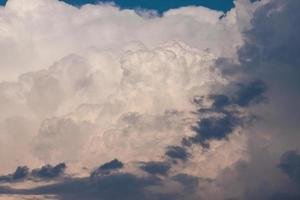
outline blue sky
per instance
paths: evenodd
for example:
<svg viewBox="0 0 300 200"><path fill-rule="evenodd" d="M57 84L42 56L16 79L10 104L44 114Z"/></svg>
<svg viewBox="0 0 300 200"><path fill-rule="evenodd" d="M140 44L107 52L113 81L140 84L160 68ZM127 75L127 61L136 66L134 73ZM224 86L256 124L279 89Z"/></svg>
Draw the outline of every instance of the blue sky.
<svg viewBox="0 0 300 200"><path fill-rule="evenodd" d="M122 8L139 8L152 9L156 10L161 13L172 8L176 8L184 6L194 5L199 6L203 6L217 10L227 11L231 9L234 5L233 2L235 0L170 0L150 0L152 1L146 0L114 0L115 3ZM98 0L66 0L64 1L74 5L82 5L88 3L95 3L100 1ZM0 0L0 4L4 5L7 0ZM109 2L113 0L111 0L102 0L102 2Z"/></svg>

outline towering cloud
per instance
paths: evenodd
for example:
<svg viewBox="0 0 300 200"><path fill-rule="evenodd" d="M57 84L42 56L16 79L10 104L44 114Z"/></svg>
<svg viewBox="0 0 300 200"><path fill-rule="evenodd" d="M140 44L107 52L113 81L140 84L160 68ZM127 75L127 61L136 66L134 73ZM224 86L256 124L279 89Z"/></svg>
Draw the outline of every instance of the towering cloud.
<svg viewBox="0 0 300 200"><path fill-rule="evenodd" d="M0 195L35 195L39 198L50 195L59 200L82 199L147 199L151 200L174 199L214 199L253 199L299 199L299 129L300 109L299 55L300 50L298 25L300 4L294 0L265 0L259 1L237 0L235 8L226 14L200 7L187 7L167 11L161 17L147 11L122 10L110 4L87 5L77 8L58 0L9 0L6 6L0 8L0 49L5 49L0 55L1 74L0 93L0 159L1 163L0 172L6 174L17 168L14 173L0 177ZM37 185L37 180L45 185Z"/></svg>
<svg viewBox="0 0 300 200"><path fill-rule="evenodd" d="M223 13L200 7L189 7L172 10L164 13L162 17L151 15L146 11L139 11L138 13L132 10L122 10L109 4L87 5L77 8L57 0L9 0L4 8L1 8L0 15L1 19L0 48L6 50L1 53L2 69L1 80L15 80L19 74L34 70L43 69L61 58L70 54L81 54L88 49L107 50L107 49L119 52L125 46L133 41L140 42L152 48L161 43L171 40L182 40L191 45L200 49L204 49L208 48L218 55L226 54L231 55L235 52L235 48L241 43L241 38L238 25L239 20L244 20L244 14L240 17L240 13L233 11L225 18L219 20Z"/></svg>

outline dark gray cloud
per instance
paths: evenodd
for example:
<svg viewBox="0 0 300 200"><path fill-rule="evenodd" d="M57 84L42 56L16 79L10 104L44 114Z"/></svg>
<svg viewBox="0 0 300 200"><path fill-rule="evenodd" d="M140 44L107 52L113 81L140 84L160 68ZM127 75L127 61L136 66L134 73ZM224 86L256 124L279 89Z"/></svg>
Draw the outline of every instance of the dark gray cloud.
<svg viewBox="0 0 300 200"><path fill-rule="evenodd" d="M8 182L12 180L13 180L11 175L2 175L4 176L0 176L0 182Z"/></svg>
<svg viewBox="0 0 300 200"><path fill-rule="evenodd" d="M66 168L66 164L64 163L60 163L55 166L49 165L50 164L45 165L40 168L34 169L30 171L30 169L26 166L18 166L14 173L7 175L0 176L0 182L12 182L23 181L26 179L39 179L43 180L47 179L51 179L59 177L63 175Z"/></svg>
<svg viewBox="0 0 300 200"><path fill-rule="evenodd" d="M231 101L228 96L220 94L221 95L213 95L209 98L213 99L213 103L212 107L216 109L221 109L226 106L231 104Z"/></svg>
<svg viewBox="0 0 300 200"><path fill-rule="evenodd" d="M26 166L19 166L16 170L12 175L12 178L15 180L23 179L27 177L29 174L29 168Z"/></svg>
<svg viewBox="0 0 300 200"><path fill-rule="evenodd" d="M251 199L264 200L277 199L284 196L289 197L294 197L299 196L299 186L292 181L277 167L279 161L277 156L270 152L268 150L265 146L257 143L257 138L254 137L250 144L251 146L248 150L251 156L250 161L238 161L233 167L226 169L218 176L216 180L213 180L214 185L218 185L219 188L221 188L224 199L234 199L253 200ZM286 198L281 198L284 200Z"/></svg>
<svg viewBox="0 0 300 200"><path fill-rule="evenodd" d="M242 107L248 106L252 103L258 103L264 100L264 92L266 91L266 87L265 83L259 80L255 80L247 84L240 84L235 96L232 100L233 104L236 104Z"/></svg>
<svg viewBox="0 0 300 200"><path fill-rule="evenodd" d="M115 159L102 165L91 173L92 178L94 176L109 174L112 171L123 168L124 164L120 161L117 159Z"/></svg>
<svg viewBox="0 0 300 200"><path fill-rule="evenodd" d="M233 96L227 96L223 94L215 95L211 95L211 97L210 97L213 101L212 109L219 110L227 106L232 105L237 105L243 107L247 107L253 104L259 103L266 99L265 94L265 93L267 89L266 85L263 81L259 80L253 80L246 83L233 83L229 86L227 87L233 87Z"/></svg>
<svg viewBox="0 0 300 200"><path fill-rule="evenodd" d="M63 174L66 168L66 167L65 163L59 163L59 164L55 166L49 165L42 166L41 168L32 170L31 175L40 178L54 178L58 177Z"/></svg>
<svg viewBox="0 0 300 200"><path fill-rule="evenodd" d="M26 166L21 166L17 167L17 168L13 174L5 175L4 176L0 176L0 182L10 182L22 180L28 177L30 173L29 170L30 169Z"/></svg>
<svg viewBox="0 0 300 200"><path fill-rule="evenodd" d="M269 199L270 200L298 200L300 199L300 195L295 194L281 193L275 193L277 194L273 194Z"/></svg>
<svg viewBox="0 0 300 200"><path fill-rule="evenodd" d="M226 139L229 134L233 132L236 127L241 124L240 119L239 119L229 112L225 112L224 111L223 116L215 116L203 118L198 121L196 126L191 127L196 133L196 135L187 139L183 140L185 144L189 143L190 142L203 145L203 147L209 147L209 143L207 143L211 140L219 140Z"/></svg>
<svg viewBox="0 0 300 200"><path fill-rule="evenodd" d="M277 166L285 173L294 181L300 185L300 154L297 153L297 151L286 151L282 156L280 160L280 164Z"/></svg>
<svg viewBox="0 0 300 200"><path fill-rule="evenodd" d="M172 179L177 181L181 183L182 183L183 186L188 190L192 191L192 190L196 189L199 184L200 181L198 177L196 177L186 174L178 174L174 176L173 175Z"/></svg>
<svg viewBox="0 0 300 200"><path fill-rule="evenodd" d="M224 199L240 199L247 200L253 199L262 200L269 199L274 200L299 199L299 154L294 151L286 151L291 148L299 148L299 141L300 81L299 55L300 49L299 36L300 32L299 19L300 1L290 0L271 0L255 12L251 22L252 28L244 33L245 39L245 45L238 51L239 63L235 63L228 59L221 59L216 63L226 76L234 76L241 83L239 89L232 85L224 89L229 96L216 99L216 108L224 108L232 102L241 107L248 109L258 117L253 126L247 128L248 148L249 160L236 163L231 170L226 169L215 182L222 188ZM266 99L269 101L255 108L250 108L249 106Z"/></svg>
<svg viewBox="0 0 300 200"><path fill-rule="evenodd" d="M146 172L150 173L148 174L159 175L166 175L171 167L169 163L165 162L156 162L153 161L149 162L143 163L141 167L140 168Z"/></svg>
<svg viewBox="0 0 300 200"><path fill-rule="evenodd" d="M299 69L300 60L299 55L299 48L300 44L299 33L300 29L298 25L300 16L298 11L300 2L292 0L274 0L259 9L252 20L253 28L245 33L248 42L239 50L239 59L244 64L248 64L247 67L261 67L261 63L268 62L287 64Z"/></svg>
<svg viewBox="0 0 300 200"><path fill-rule="evenodd" d="M14 189L7 187L0 187L0 194L8 194L31 195L55 195L58 200L80 200L84 199L93 200L134 200L167 200L171 199L178 200L183 198L185 199L192 200L189 194L184 191L173 190L168 192L156 190L152 190L151 187L163 187L163 180L155 176L140 177L133 174L125 173L110 174L112 175L73 179L69 179L60 183L28 189ZM188 182L191 180L190 184L196 184L194 178L179 176L175 178L178 183Z"/></svg>
<svg viewBox="0 0 300 200"><path fill-rule="evenodd" d="M189 154L184 147L178 146L169 146L168 148L167 146L166 155L169 157L175 159L186 160L189 156Z"/></svg>
<svg viewBox="0 0 300 200"><path fill-rule="evenodd" d="M229 95L221 94L217 94L209 95L208 98L213 101L211 106L207 108L202 107L203 98L194 99L194 103L200 107L196 113L200 117L196 125L192 127L192 130L195 131L196 135L188 138L183 138L182 143L183 146L190 146L193 144L201 144L205 148L209 148L209 142L212 140L217 140L228 139L228 135L229 135L238 127L243 125L247 120L254 116L244 117L239 116L239 108L246 108L252 105L260 103L266 99L265 94L267 88L264 82L259 80L255 80L249 81L249 80L245 83L232 83L227 86L227 90L231 90ZM204 112L206 114L213 113L219 115L215 116L203 117Z"/></svg>

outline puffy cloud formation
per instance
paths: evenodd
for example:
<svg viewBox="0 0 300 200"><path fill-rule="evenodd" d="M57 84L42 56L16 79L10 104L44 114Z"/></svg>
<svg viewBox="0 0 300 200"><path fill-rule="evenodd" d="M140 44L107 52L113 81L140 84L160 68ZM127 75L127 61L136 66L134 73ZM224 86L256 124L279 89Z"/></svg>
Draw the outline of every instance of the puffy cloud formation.
<svg viewBox="0 0 300 200"><path fill-rule="evenodd" d="M18 82L3 82L1 91L3 98L2 126L3 134L2 146L8 146L3 152L5 156L11 152L15 145L21 150L13 156L21 156L27 149L28 157L34 157L38 166L38 160L54 163L63 161L79 163L91 167L117 156L126 162L138 160L148 160L151 156L158 157L164 154L165 147L181 140L184 135L193 134L190 128L193 116L189 112L195 108L190 102L195 95L203 95L208 92L213 85L226 83L217 69L213 69L214 57L209 53L190 48L182 43L171 42L150 50L141 46L139 50L127 51L122 58L117 58L109 52L90 52L86 57L74 55L70 55L55 63L47 69L27 73L20 76ZM24 148L17 143L12 145L10 141L14 139L13 134L19 134L20 130L24 135L24 141L19 141ZM13 123L19 123L24 126L14 126ZM20 159L26 162L26 157ZM150 148L155 144L156 148Z"/></svg>
<svg viewBox="0 0 300 200"><path fill-rule="evenodd" d="M224 13L215 11L202 7L189 7L172 10L165 12L162 17L150 14L146 11L121 10L109 4L87 5L77 8L57 0L9 0L4 8L0 9L0 24L1 28L0 39L0 49L6 49L1 54L1 80L15 80L20 73L42 69L65 56L71 54L80 54L84 52L88 49L108 50L112 50L117 53L133 41L140 42L152 48L162 43L172 40L181 40L191 45L200 49L210 48L216 55L221 55L225 54L232 55L235 51L237 46L241 44L241 37L238 24L239 19L245 21L245 14L233 11L228 14L228 17L218 20Z"/></svg>
<svg viewBox="0 0 300 200"><path fill-rule="evenodd" d="M0 8L0 47L7 50L0 55L2 75L0 86L0 161L7 161L1 165L0 171L5 172L21 164L36 167L44 163L67 162L56 166L48 165L30 172L27 167L20 167L12 174L0 178L5 184L0 185L0 193L4 195L37 195L41 197L50 195L59 200L78 199L147 199L151 200L174 199L211 199L215 200L242 199L274 200L279 199L299 199L299 155L296 151L299 147L300 92L299 83L299 55L300 50L298 25L300 2L292 0L265 0L259 1L237 0L235 8L225 14L200 7L187 7L169 11L158 17L146 11L121 10L109 4L89 5L77 8L56 0L9 0L6 6ZM35 183L28 188L28 177L38 173L40 177L59 177L68 165L68 177L40 186Z"/></svg>
<svg viewBox="0 0 300 200"><path fill-rule="evenodd" d="M223 84L227 81L221 77L219 71L213 68L214 57L209 53L196 50L177 42L172 42L160 46L152 50L143 48L139 50L129 51L120 60L105 52L85 57L72 55L62 59L47 69L21 75L18 82L3 82L1 91L3 98L2 126L3 134L2 146L6 146L3 152L5 156L13 151L16 145L21 150L13 153L21 158L26 150L30 158L22 157L23 162L34 159L38 166L39 160L54 163L63 161L76 163L90 167L117 156L126 162L138 160L147 160L151 157L158 157L164 154L164 148L177 142L185 135L194 134L189 128L195 117L190 112L195 108L191 102L195 95L205 95L214 84ZM25 139L16 144L11 142L20 131ZM15 122L22 126L14 126ZM99 64L93 59L99 59ZM151 148L154 144L156 148Z"/></svg>

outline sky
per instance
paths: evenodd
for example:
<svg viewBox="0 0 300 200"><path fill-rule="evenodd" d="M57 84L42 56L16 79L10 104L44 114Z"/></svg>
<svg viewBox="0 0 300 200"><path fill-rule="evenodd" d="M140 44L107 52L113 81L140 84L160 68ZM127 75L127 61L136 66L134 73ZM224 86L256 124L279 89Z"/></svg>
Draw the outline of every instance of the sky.
<svg viewBox="0 0 300 200"><path fill-rule="evenodd" d="M101 1L97 0L66 0L64 1L68 3L76 6L80 6L88 3L91 4L95 4L99 2L113 2L118 6L123 9L136 9L134 8L151 9L158 11L156 12L162 13L170 9L172 9L185 6L202 6L217 10L220 10L226 12L231 9L234 5L232 0L176 0L168 1L154 0L150 1L146 0L122 0L110 1L105 0ZM0 5L4 5L5 4L7 0L0 0Z"/></svg>
<svg viewBox="0 0 300 200"><path fill-rule="evenodd" d="M186 1L182 4L162 5L161 1L150 5L129 1L117 3L83 4L76 2L71 3L55 0L8 0L5 6L0 7L0 200L38 199L73 200L183 200L300 200L300 124L300 61L299 18L300 1L290 0L235 0L234 6L215 2L210 5Z"/></svg>

